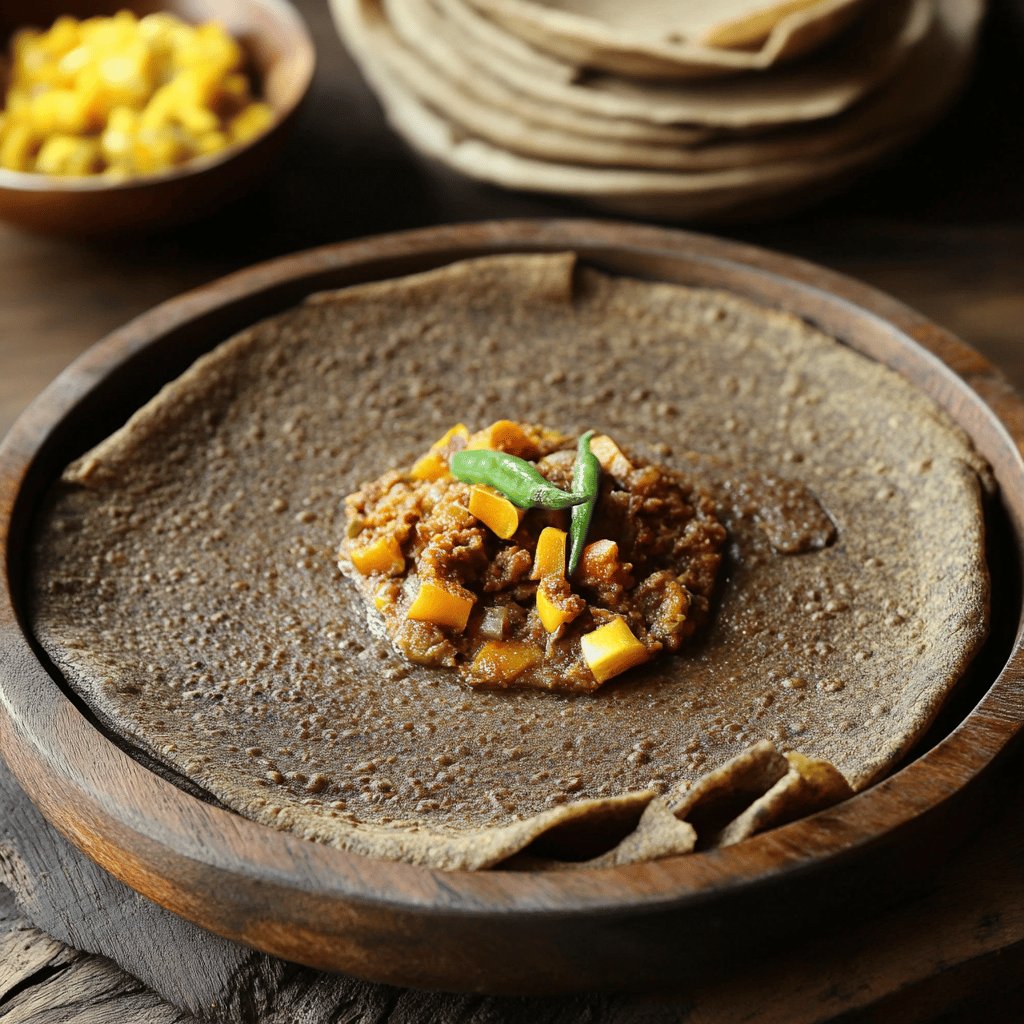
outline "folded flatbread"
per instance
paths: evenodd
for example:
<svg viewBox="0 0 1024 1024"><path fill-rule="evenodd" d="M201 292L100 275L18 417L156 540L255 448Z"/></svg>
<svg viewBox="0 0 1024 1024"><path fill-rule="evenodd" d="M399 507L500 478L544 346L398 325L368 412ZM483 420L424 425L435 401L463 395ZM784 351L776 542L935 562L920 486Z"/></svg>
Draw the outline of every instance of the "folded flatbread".
<svg viewBox="0 0 1024 1024"><path fill-rule="evenodd" d="M864 14L865 0L641 0L626 4L618 0L457 0L477 7L509 33L575 64L625 75L656 77L699 78L749 71L761 71L816 50Z"/></svg>

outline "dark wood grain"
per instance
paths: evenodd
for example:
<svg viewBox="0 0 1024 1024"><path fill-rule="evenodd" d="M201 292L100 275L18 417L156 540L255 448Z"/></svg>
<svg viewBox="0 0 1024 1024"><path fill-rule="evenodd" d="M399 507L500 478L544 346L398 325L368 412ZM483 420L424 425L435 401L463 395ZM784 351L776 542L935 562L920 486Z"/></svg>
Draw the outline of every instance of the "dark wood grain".
<svg viewBox="0 0 1024 1024"><path fill-rule="evenodd" d="M693 976L726 951L756 945L748 924L751 913L770 914L779 933L817 927L828 912L848 918L864 908L837 879L855 879L880 901L904 875L892 861L912 856L919 868L936 849L936 836L964 828L986 773L1020 733L1024 703L1019 684L1024 657L1018 645L1000 672L1020 616L1016 600L982 679L988 689L960 727L889 779L837 807L730 848L623 868L567 872L441 872L362 858L276 832L202 802L143 767L102 735L52 680L19 626L20 572L35 506L60 468L128 416L148 395L229 334L320 289L417 270L488 252L573 250L599 267L659 279L717 286L796 312L862 352L889 364L945 407L988 460L1000 484L1007 534L999 566L1009 565L1024 533L1024 461L1005 427L1024 420L1019 402L986 360L940 328L891 298L820 268L745 245L652 228L576 220L501 222L430 229L334 246L263 264L167 303L115 333L57 379L11 433L0 451L0 540L7 554L0 614L0 737L11 770L50 821L90 856L141 893L218 934L303 963L393 983L454 989L549 992L591 987L652 985L686 971ZM1009 573L1006 594L1020 593L1019 573ZM1000 419L969 385L986 392ZM383 941L394 955L378 956Z"/></svg>
<svg viewBox="0 0 1024 1024"><path fill-rule="evenodd" d="M56 941L18 917L7 890L0 890L0 1020L5 1024L54 1024L72 1019L79 1024L99 1024L116 1019L121 1024L191 1024L196 1018L175 1008L105 958L84 955Z"/></svg>
<svg viewBox="0 0 1024 1024"><path fill-rule="evenodd" d="M976 1024L1016 1023L1024 1009L1024 794L1018 758L1007 765L984 810L984 824L962 851L949 850L945 865L923 879L918 893L852 927L829 927L782 942L771 919L750 921L762 941L761 955L750 961L727 957L685 989L648 994L525 999L410 992L314 971L264 956L206 933L155 905L106 874L48 826L0 763L0 814L7 825L0 843L0 885L14 886L21 912L44 931L16 919L0 888L0 1024L46 1020L43 1009L74 1008L78 1023L192 1021L191 1015L174 1016L172 1006L218 1024L333 1024L338 1021L384 1024L479 1024L500 1021L510 1024L666 1024L683 1021L706 1024L806 1024L832 1022L847 1024ZM69 964L109 993L102 1005L90 1004ZM159 1015L135 979L140 979L168 1002ZM106 957L71 951L65 943ZM19 950L8 963L2 951ZM23 1005L41 1016L24 1016ZM117 973L108 958L125 970Z"/></svg>

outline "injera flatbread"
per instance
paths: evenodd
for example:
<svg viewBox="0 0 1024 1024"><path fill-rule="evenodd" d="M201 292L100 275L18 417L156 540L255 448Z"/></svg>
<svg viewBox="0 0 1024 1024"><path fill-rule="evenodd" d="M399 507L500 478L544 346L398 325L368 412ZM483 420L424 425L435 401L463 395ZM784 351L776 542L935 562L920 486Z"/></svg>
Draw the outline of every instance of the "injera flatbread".
<svg viewBox="0 0 1024 1024"><path fill-rule="evenodd" d="M908 110L929 109L912 125L884 132L844 152L815 159L803 158L706 171L676 172L588 166L540 160L509 151L465 132L421 101L397 75L386 59L392 54L393 34L377 0L335 0L334 10L351 50L381 99L394 126L421 152L473 177L508 188L565 194L610 210L644 215L704 220L738 216L764 216L802 202L810 202L899 147L907 145L937 117L960 88L970 68L983 4L978 0L938 0L939 15L931 32L905 69Z"/></svg>
<svg viewBox="0 0 1024 1024"><path fill-rule="evenodd" d="M554 128L599 139L644 144L693 145L721 135L724 130L692 125L658 125L630 119L601 117L535 99L505 84L500 78L481 72L480 64L486 61L486 54L496 47L510 59L522 63L534 73L569 82L576 80L578 72L568 64L544 58L520 42L518 46L529 51L525 56L516 50L508 52L510 38L498 31L470 6L458 0L423 0L421 18L443 14L443 20L431 22L442 35L451 30L448 23L452 22L463 41L463 51L472 53L477 63L465 61L453 62L447 59L448 45L443 39L439 45L431 38L420 41L419 50L426 59L440 62L440 68L467 93L542 127Z"/></svg>
<svg viewBox="0 0 1024 1024"><path fill-rule="evenodd" d="M425 0L383 0L388 23L378 38L377 52L410 92L474 136L510 151L549 161L603 166L690 171L716 170L822 157L868 145L875 139L907 134L941 108L948 92L934 88L938 69L948 67L948 53L943 52L941 26L936 28L936 42L919 51L892 80L862 103L837 118L787 131L781 129L763 137L689 145L642 144L591 138L584 133L548 127L520 116L515 110L484 100L493 80L477 75L470 79L450 75L451 68L433 64L419 52L420 41L431 36ZM482 81L486 83L477 98L475 92Z"/></svg>
<svg viewBox="0 0 1024 1024"><path fill-rule="evenodd" d="M724 292L611 278L557 254L485 257L411 277L319 295L226 341L168 386L117 433L67 468L39 522L30 571L30 621L44 650L101 721L241 814L336 846L448 868L494 865L545 832L573 839L571 818L592 831L596 820L618 836L628 833L656 792L682 793L760 740L830 762L858 789L885 773L925 729L986 635L988 589L980 498L987 468L937 407L897 376L797 319ZM499 417L609 433L628 449L707 480L730 534L727 570L716 613L702 645L633 670L587 698L536 691L472 691L447 670L411 666L369 624L368 609L336 566L346 494L390 465L408 464L452 423L484 424ZM810 554L780 556L753 519L732 511L728 466L798 479L813 491L837 526L836 543Z"/></svg>
<svg viewBox="0 0 1024 1024"><path fill-rule="evenodd" d="M434 35L420 40L423 48L430 47L435 63L448 67L465 66L501 80L508 87L539 102L566 107L591 116L629 119L659 125L686 125L738 129L786 124L834 116L853 105L895 72L927 29L927 19L918 18L914 11L931 0L892 0L879 14L848 34L837 48L817 63L812 61L768 75L746 76L691 85L638 81L595 75L581 82L565 82L537 74L497 50L484 51L472 37L464 37L453 19ZM332 0L332 8L345 36L354 0ZM361 17L371 18L373 4L366 3Z"/></svg>
<svg viewBox="0 0 1024 1024"><path fill-rule="evenodd" d="M465 0L485 12L511 33L578 66L604 69L610 73L646 77L701 78L748 71L762 71L817 49L850 24L865 5L863 0L804 0L798 5L737 0L682 3L677 0L643 0L627 3L616 0L555 0L546 3L533 0Z"/></svg>

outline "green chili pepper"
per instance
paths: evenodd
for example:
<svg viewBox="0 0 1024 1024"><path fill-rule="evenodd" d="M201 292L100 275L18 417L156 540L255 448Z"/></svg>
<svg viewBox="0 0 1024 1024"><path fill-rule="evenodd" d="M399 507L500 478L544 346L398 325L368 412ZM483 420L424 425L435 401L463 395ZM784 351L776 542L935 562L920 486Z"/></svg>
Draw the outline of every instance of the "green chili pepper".
<svg viewBox="0 0 1024 1024"><path fill-rule="evenodd" d="M577 569L589 529L592 514L598 497L601 470L600 463L589 447L594 431L588 431L579 438L572 479L573 493L584 500L572 508L570 524L571 548L567 572L570 577Z"/></svg>
<svg viewBox="0 0 1024 1024"><path fill-rule="evenodd" d="M563 491L545 479L532 463L507 453L483 449L458 451L451 458L449 464L453 476L465 483L489 485L500 491L507 499L520 508L542 508L556 510L568 508L585 500L585 496Z"/></svg>

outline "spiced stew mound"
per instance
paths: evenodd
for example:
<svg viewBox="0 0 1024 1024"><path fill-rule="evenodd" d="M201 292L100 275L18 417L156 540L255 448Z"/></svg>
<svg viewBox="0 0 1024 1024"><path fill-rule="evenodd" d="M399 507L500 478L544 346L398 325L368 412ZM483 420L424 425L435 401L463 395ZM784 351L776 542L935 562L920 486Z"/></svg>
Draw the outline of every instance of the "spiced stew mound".
<svg viewBox="0 0 1024 1024"><path fill-rule="evenodd" d="M675 808L704 778L766 737L780 750L830 762L859 790L894 765L932 720L986 635L987 589L981 497L987 467L936 405L896 374L796 318L727 292L624 279L579 266L571 253L477 258L418 275L325 293L230 338L168 386L119 431L66 469L38 522L28 578L30 627L58 670L104 724L236 810L265 824L357 851L452 868L495 865L547 830L604 815L627 827L658 791L668 803L666 826L685 842ZM573 436L598 427L626 451L701 482L728 534L712 613L699 636L588 697L523 688L470 690L450 668L412 664L382 631L368 630L365 601L339 574L336 555L347 524L344 497L391 466L411 465L453 422L490 423L496 412L518 422L553 424Z"/></svg>
<svg viewBox="0 0 1024 1024"><path fill-rule="evenodd" d="M549 483L571 491L576 440L539 426L501 421L472 436L460 424L421 460L403 471L391 471L347 497L347 535L338 563L363 593L372 622L379 614L395 647L413 663L457 669L472 687L526 687L567 692L592 692L614 674L664 653L674 653L706 622L726 534L715 515L713 502L688 475L625 453L604 435L595 442L604 471L577 573L565 573L565 545L571 523L567 510L532 509L518 516L508 500L486 491L480 519L473 511L481 489L455 479L449 472L423 471L423 461L469 447L500 451L530 460ZM621 621L627 642L599 661L600 651L589 658L581 640ZM504 540L486 521L489 508L499 502L513 517L507 526L515 532ZM433 614L414 616L426 588L436 595ZM560 546L550 572L542 563L549 542ZM509 532L495 519L498 532Z"/></svg>

